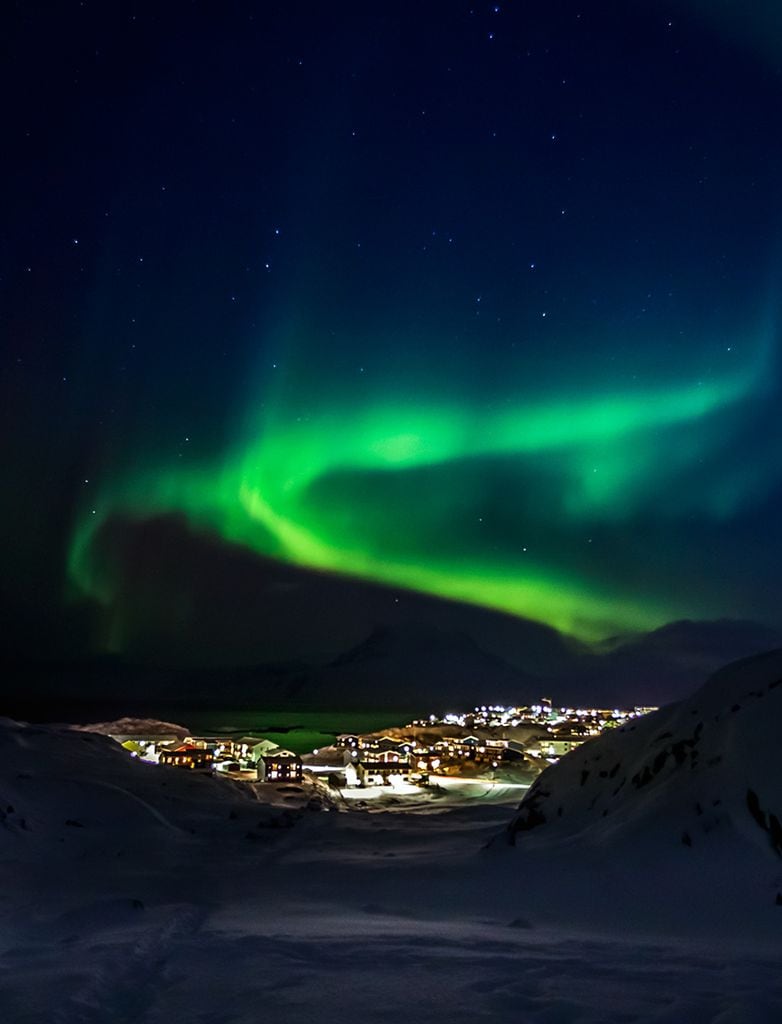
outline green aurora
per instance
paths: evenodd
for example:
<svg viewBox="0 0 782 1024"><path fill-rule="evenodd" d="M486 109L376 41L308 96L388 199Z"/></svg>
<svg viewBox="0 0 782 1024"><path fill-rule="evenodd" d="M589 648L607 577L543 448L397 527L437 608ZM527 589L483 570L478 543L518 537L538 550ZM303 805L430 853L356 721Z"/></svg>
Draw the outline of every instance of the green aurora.
<svg viewBox="0 0 782 1024"><path fill-rule="evenodd" d="M601 382L549 383L539 394L523 388L470 399L437 385L425 394L409 380L353 394L313 387L305 400L296 378L267 373L236 440L222 458L148 468L109 479L82 514L69 552L69 573L78 590L111 609L118 585L113 569L102 561L95 540L103 524L114 515L136 521L173 513L185 517L191 528L298 566L338 573L479 605L535 620L588 642L618 631L653 628L677 616L721 613L722 605L692 587L659 592L613 578L601 558L588 556L591 534L652 513L657 519L697 514L715 522L729 517L763 484L743 467L699 480L697 471L731 444L746 411L762 398L769 375L772 330L766 330L753 358L739 368L698 378L691 370L658 375L658 383L608 390ZM502 480L503 530L483 516L489 479ZM550 533L548 544L524 541ZM574 543L585 555L567 558Z"/></svg>

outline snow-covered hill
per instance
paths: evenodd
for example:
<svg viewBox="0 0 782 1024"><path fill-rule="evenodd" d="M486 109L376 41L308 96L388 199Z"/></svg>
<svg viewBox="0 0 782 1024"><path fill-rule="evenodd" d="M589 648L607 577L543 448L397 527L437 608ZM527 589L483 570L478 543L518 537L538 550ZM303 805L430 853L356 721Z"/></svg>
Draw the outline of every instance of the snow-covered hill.
<svg viewBox="0 0 782 1024"><path fill-rule="evenodd" d="M144 736L171 735L183 740L191 734L191 730L180 724L162 721L155 719L130 717L126 716L115 720L99 722L92 722L88 724L71 724L66 727L75 731L95 733L108 736Z"/></svg>
<svg viewBox="0 0 782 1024"><path fill-rule="evenodd" d="M509 825L507 836L514 845L534 856L551 852L572 859L575 870L580 860L601 860L605 871L619 870L626 880L637 865L637 873L659 888L661 902L685 890L695 898L699 889L716 895L729 889L757 907L782 901L782 652L777 651L730 665L710 678L693 696L586 743L538 778Z"/></svg>
<svg viewBox="0 0 782 1024"><path fill-rule="evenodd" d="M64 860L93 855L139 855L140 850L171 848L213 836L228 839L235 833L244 834L267 810L254 799L253 791L223 779L147 764L133 758L108 736L56 726L34 726L0 718L0 861L10 858L47 862L57 866Z"/></svg>

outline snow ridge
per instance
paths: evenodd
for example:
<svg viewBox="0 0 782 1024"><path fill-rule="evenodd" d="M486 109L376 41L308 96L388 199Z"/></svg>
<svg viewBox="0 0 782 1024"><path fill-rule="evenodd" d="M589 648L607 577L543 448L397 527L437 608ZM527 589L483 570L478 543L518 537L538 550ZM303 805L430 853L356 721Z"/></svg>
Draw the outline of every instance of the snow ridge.
<svg viewBox="0 0 782 1024"><path fill-rule="evenodd" d="M782 652L776 651L733 664L715 674L693 696L587 742L537 778L508 827L507 836L511 844L536 848L573 845L603 850L611 857L646 850L657 857L669 855L672 847L703 850L713 863L721 859L737 873L762 874L770 884L778 884L782 863L782 760L778 755L782 723Z"/></svg>

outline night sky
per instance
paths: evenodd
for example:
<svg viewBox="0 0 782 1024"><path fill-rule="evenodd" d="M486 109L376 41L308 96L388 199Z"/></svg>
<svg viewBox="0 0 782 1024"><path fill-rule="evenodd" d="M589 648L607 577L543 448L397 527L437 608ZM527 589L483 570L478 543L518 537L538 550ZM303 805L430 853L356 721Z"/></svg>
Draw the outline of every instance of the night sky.
<svg viewBox="0 0 782 1024"><path fill-rule="evenodd" d="M732 617L782 627L782 433L779 358L782 215L782 16L773 3L690 2L285 3L17 3L4 7L0 45L4 98L0 304L4 462L2 598L8 648L50 658L106 652L165 657L165 644L237 663L338 648L363 627L360 608L430 607L434 597L533 620L584 642L658 627L675 619ZM285 609L269 628L234 630L232 623L257 614L256 595ZM337 607L346 627L323 636L319 623Z"/></svg>

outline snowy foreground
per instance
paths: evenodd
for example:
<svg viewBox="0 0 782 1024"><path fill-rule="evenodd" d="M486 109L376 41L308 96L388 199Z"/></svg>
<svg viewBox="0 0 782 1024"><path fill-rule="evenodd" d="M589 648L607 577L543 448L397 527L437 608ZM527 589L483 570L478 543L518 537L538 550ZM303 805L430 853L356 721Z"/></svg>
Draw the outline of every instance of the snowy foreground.
<svg viewBox="0 0 782 1024"><path fill-rule="evenodd" d="M771 816L782 809L778 755L782 687L766 688L782 675L782 657L736 668L696 701L652 716L633 734L600 737L545 774L514 820L514 807L480 791L473 797L412 798L380 810L319 810L305 805L312 794L248 787L133 761L106 737L0 722L0 1022L94 1022L311 1022L361 1021L460 1022L480 1020L537 1024L651 1021L678 1024L755 1024L782 1021L782 860L773 845ZM695 733L694 707L712 716L698 733L699 758L657 755ZM629 780L648 762L659 767L639 788ZM584 785L574 757L596 759ZM719 801L706 822L701 790ZM632 768L627 785L613 798L624 767ZM747 806L746 789L756 790L760 809Z"/></svg>

